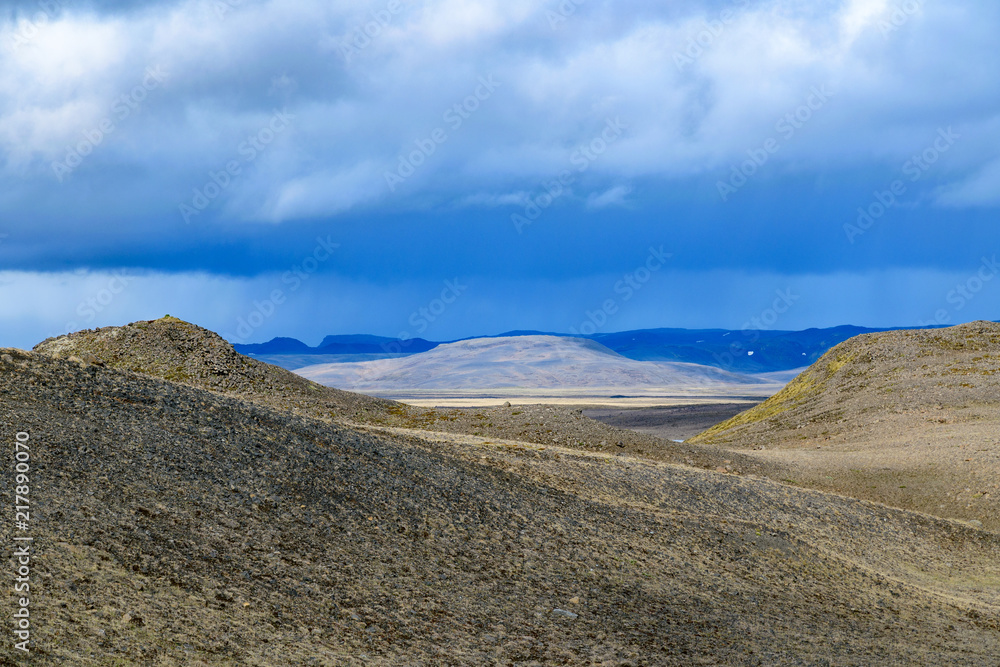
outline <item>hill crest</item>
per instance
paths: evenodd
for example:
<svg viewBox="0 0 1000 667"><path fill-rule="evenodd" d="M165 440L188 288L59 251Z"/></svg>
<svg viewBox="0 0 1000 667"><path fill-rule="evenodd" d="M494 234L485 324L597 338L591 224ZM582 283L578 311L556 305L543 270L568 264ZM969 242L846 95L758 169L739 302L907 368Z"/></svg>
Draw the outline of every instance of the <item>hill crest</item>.
<svg viewBox="0 0 1000 667"><path fill-rule="evenodd" d="M337 419L364 419L389 413L397 407L396 403L320 385L284 369L242 355L218 334L168 315L157 320L141 321L118 327L107 327L82 331L47 339L34 347L35 352L64 359L74 357L80 361L143 374L201 388L253 399L280 409L299 410L311 403L317 415Z"/></svg>
<svg viewBox="0 0 1000 667"><path fill-rule="evenodd" d="M994 377L1000 370L1000 324L986 321L976 321L944 329L908 330L862 334L837 345L792 380L783 390L759 405L715 426L696 437L692 441L718 441L736 438L738 430L756 425L769 429L786 427L786 419L807 419L814 423L829 423L835 416L839 424L843 417L836 411L827 410L831 393L847 394L833 402L844 405L867 402L863 409L866 414L890 411L898 407L941 406L965 406L968 402L1000 396L1000 376ZM929 380L944 375L962 375L971 378L958 384ZM905 367L903 362L914 358L922 360L919 366ZM959 366L966 360L969 366ZM931 367L936 362L941 368Z"/></svg>
<svg viewBox="0 0 1000 667"><path fill-rule="evenodd" d="M770 399L689 439L691 444L710 444L733 450L753 450L757 458L790 467L789 479L796 483L940 516L973 521L1000 531L1000 324L980 321L943 329L899 331L863 335L837 345Z"/></svg>

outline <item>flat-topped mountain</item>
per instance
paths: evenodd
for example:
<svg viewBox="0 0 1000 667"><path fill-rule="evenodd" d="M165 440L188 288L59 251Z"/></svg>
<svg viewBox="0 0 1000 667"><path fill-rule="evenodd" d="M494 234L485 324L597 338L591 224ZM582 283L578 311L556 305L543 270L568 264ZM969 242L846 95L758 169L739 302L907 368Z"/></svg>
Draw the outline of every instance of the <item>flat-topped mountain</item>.
<svg viewBox="0 0 1000 667"><path fill-rule="evenodd" d="M348 355L391 354L399 352L414 353L421 352L431 349L439 344L417 338L412 338L404 341L397 338L393 338L359 334L360 335L330 335L325 337L317 347L311 347L295 338L281 337L275 338L265 343L239 344L234 345L235 349L242 354L258 356L281 355Z"/></svg>
<svg viewBox="0 0 1000 667"><path fill-rule="evenodd" d="M441 345L427 352L402 358L352 363L321 364L298 369L297 373L323 384L363 391L384 392L419 389L568 388L612 388L667 387L678 390L711 390L720 388L766 386L774 383L758 377L727 372L717 368L677 362L642 362L628 359L597 343L586 339L530 335L504 338L479 338Z"/></svg>
<svg viewBox="0 0 1000 667"><path fill-rule="evenodd" d="M836 346L771 399L690 439L694 443L708 443L740 449L761 450L760 457L799 466L798 481L940 515L968 518L1000 530L1000 323L974 322L944 329L897 331L862 335Z"/></svg>

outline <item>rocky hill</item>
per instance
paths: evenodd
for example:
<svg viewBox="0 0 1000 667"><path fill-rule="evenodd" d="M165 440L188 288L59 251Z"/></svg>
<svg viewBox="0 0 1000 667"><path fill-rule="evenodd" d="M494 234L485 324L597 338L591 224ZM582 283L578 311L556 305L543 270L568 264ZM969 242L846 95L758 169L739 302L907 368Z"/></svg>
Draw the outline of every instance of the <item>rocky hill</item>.
<svg viewBox="0 0 1000 667"><path fill-rule="evenodd" d="M74 665L287 665L514 664L554 665L993 664L1000 645L1000 537L958 523L761 480L689 469L630 457L483 439L441 444L421 438L369 433L231 396L112 367L5 348L0 351L0 426L10 454L16 432L29 433L31 521L23 535L31 535L31 656L15 651L10 635L0 646L1 664ZM15 480L10 468L0 479L2 497L13 498ZM17 527L5 521L2 538L10 546ZM17 562L9 548L3 564L13 574Z"/></svg>
<svg viewBox="0 0 1000 667"><path fill-rule="evenodd" d="M945 329L897 331L862 335L836 346L769 400L705 431L690 441L755 451L757 457L796 468L790 475L797 482L935 514L972 520L1000 530L1000 323L975 322Z"/></svg>
<svg viewBox="0 0 1000 667"><path fill-rule="evenodd" d="M365 420L383 418L400 405L393 402L322 386L284 369L252 359L236 352L231 344L209 330L167 315L159 320L137 322L121 327L105 327L47 339L34 347L34 351L59 358L75 357L85 362L143 374L206 389L254 399L284 410L308 410L312 415L341 420Z"/></svg>
<svg viewBox="0 0 1000 667"><path fill-rule="evenodd" d="M614 428L584 417L579 410L550 406L497 407L473 410L442 410L422 409L317 384L296 374L237 353L230 344L211 331L168 315L158 320L78 332L49 339L35 346L34 351L62 359L138 373L229 395L277 409L348 425L381 428L408 428L498 438L518 439L532 443L636 455L711 469L723 469L764 474L769 466L756 460L710 446L685 446L625 429Z"/></svg>

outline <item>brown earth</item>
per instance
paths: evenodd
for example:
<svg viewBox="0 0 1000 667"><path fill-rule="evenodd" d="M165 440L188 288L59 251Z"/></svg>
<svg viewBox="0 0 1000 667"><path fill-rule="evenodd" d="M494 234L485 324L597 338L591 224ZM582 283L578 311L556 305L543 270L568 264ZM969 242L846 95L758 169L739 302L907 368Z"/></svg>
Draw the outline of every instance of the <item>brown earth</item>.
<svg viewBox="0 0 1000 667"><path fill-rule="evenodd" d="M17 430L31 433L32 655L20 656L8 638L0 647L4 664L185 665L726 665L989 664L1000 652L1000 536L943 520L749 477L718 474L631 457L463 436L452 442L360 431L148 376L9 349L0 351L0 421L9 447ZM0 481L4 497L12 497L12 474ZM5 522L3 538L10 545L15 527ZM3 566L15 572L10 550Z"/></svg>
<svg viewBox="0 0 1000 667"><path fill-rule="evenodd" d="M750 452L761 460L789 468L788 482L941 516L974 521L1000 532L1000 323L975 322L945 329L901 331L861 335L836 346L771 399L708 430L690 441Z"/></svg>
<svg viewBox="0 0 1000 667"><path fill-rule="evenodd" d="M168 315L158 320L138 322L121 327L104 327L49 339L35 346L34 351L62 358L71 358L216 391L276 408L356 427L371 426L408 428L491 437L644 457L709 469L781 476L781 471L756 459L710 446L682 445L628 429L609 426L585 417L578 407L537 405L472 409L437 409L421 408L323 386L281 368L240 355L220 335Z"/></svg>
<svg viewBox="0 0 1000 667"><path fill-rule="evenodd" d="M196 369L204 362L183 354L205 331L170 320L147 323L125 348L106 344L105 357L82 348L111 334L94 332L43 345L51 354L0 349L0 424L11 452L17 430L31 433L32 655L25 659L9 639L0 645L0 664L132 665L993 665L1000 654L1000 535L948 520L748 475L723 474L663 462L672 450L643 450L642 456L609 440L603 448L590 434L619 432L566 409L515 414L514 407L465 414L411 412L397 404L322 392L219 352L216 372L189 373L182 383L153 377L149 368ZM146 356L145 374L111 367ZM0 492L11 498L13 474L0 476ZM700 456L736 456L726 450L695 447ZM628 448L657 440L637 433ZM17 528L6 521L3 536L8 545ZM190 386L195 382L215 383L223 392ZM195 345L186 354L212 357ZM162 364L161 356L180 350L177 358ZM4 567L16 571L10 550Z"/></svg>
<svg viewBox="0 0 1000 667"><path fill-rule="evenodd" d="M60 358L74 357L87 362L142 374L234 396L249 396L276 409L296 411L306 410L314 416L342 420L384 419L399 404L372 397L322 386L286 370L237 353L230 344L215 333L168 315L156 321L141 321L120 327L105 327L47 339L34 347L34 351Z"/></svg>

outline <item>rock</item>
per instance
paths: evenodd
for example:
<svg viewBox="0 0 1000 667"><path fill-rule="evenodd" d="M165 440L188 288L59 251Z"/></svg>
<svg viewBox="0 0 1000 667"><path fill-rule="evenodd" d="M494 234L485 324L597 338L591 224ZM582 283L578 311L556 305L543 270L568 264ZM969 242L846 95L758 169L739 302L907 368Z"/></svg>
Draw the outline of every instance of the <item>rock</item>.
<svg viewBox="0 0 1000 667"><path fill-rule="evenodd" d="M103 362L95 355L91 353L84 351L80 351L77 355L81 361L87 363L85 364L103 366Z"/></svg>
<svg viewBox="0 0 1000 667"><path fill-rule="evenodd" d="M977 520L969 520L967 523L974 528L978 529L982 529L983 525L981 521Z"/></svg>
<svg viewBox="0 0 1000 667"><path fill-rule="evenodd" d="M580 604L581 601L579 597L577 596L578 597L574 597L569 600L570 604L576 605Z"/></svg>
<svg viewBox="0 0 1000 667"><path fill-rule="evenodd" d="M508 401L503 404L503 407L507 408L511 407L511 403Z"/></svg>
<svg viewBox="0 0 1000 667"><path fill-rule="evenodd" d="M563 617L572 620L578 618L578 615L572 612L557 608L551 612L555 615Z"/></svg>

